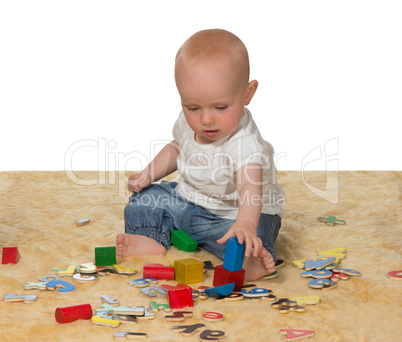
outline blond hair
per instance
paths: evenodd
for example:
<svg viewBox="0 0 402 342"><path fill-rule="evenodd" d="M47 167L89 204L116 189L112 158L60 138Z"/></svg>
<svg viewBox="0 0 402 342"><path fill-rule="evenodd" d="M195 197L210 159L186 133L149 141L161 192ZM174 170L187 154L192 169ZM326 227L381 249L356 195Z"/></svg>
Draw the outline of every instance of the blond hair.
<svg viewBox="0 0 402 342"><path fill-rule="evenodd" d="M176 66L181 59L184 58L189 61L196 62L213 61L223 57L228 58L237 66L238 66L247 82L248 82L250 70L248 53L245 45L237 36L230 32L222 29L209 29L197 32L188 38L183 44L177 52L175 62Z"/></svg>

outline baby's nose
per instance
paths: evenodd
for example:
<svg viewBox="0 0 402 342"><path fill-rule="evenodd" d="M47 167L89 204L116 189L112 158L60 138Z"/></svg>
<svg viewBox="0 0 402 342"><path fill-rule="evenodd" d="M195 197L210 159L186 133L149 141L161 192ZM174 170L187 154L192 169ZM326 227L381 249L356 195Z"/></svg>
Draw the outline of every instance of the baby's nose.
<svg viewBox="0 0 402 342"><path fill-rule="evenodd" d="M203 125L208 125L214 123L214 116L212 112L208 110L204 110L202 114L201 119Z"/></svg>

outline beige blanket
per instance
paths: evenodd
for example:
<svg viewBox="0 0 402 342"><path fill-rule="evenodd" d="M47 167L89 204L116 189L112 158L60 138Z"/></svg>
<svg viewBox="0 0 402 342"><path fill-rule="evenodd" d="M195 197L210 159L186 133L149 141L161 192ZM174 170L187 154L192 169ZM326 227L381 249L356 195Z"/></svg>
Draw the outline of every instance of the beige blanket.
<svg viewBox="0 0 402 342"><path fill-rule="evenodd" d="M106 295L119 300L121 305L148 306L151 299L129 284L130 280L141 278L143 266L149 263L171 264L174 260L192 257L218 265L223 262L204 250L187 253L171 247L165 256L127 258L118 261L120 265L135 267L139 272L133 276L105 275L92 282L80 283L70 278L63 278L75 285L75 291L67 293L23 289L26 282L37 282L38 278L54 274L52 270L94 261L94 248L100 246L114 246L116 234L124 231L123 210L128 198L125 188L125 175L91 172L80 172L75 181L86 178L89 185L80 185L73 182L62 172L0 172L0 247L17 246L21 257L18 264L0 265L0 297L13 293L20 295L38 295L38 300L31 304L20 302L10 304L0 299L0 317L1 341L111 341L115 332L146 332L148 341L199 341L199 334L205 329L225 331L225 341L286 341L279 329L315 330L315 336L310 341L402 341L402 282L386 277L389 271L402 269L401 172L339 172L338 203L332 204L325 199L326 172L310 172L304 175L304 182L300 172L280 172L278 178L287 195L286 214L276 245L278 257L286 262L276 279L255 281L256 286L272 290L278 298L308 296L320 296L321 302L315 305L305 305L305 312L291 312L284 314L272 308L270 301L245 299L238 302L217 302L213 299L197 300L193 309L193 317L174 323L164 321L165 312L158 311L154 320L140 320L136 323L123 323L117 328L96 325L87 319L65 324L56 323L54 314L56 308L90 302L94 310L101 308L101 296ZM361 276L339 281L337 287L326 291L308 287L309 279L300 277L303 271L292 266L292 261L318 258L317 252L336 248L346 248L346 257L341 263L341 267L361 271ZM187 338L171 328L173 325L204 323L205 328ZM330 215L346 220L346 224L331 226L317 221L317 217ZM224 320L220 322L204 322L201 315L208 310L224 314ZM194 287L212 284L213 270L205 274L203 283L190 284ZM91 218L91 224L77 227L76 219ZM319 197L307 187L324 190ZM158 295L156 302L166 303L166 298ZM159 281L158 285L165 283L175 285L175 281Z"/></svg>

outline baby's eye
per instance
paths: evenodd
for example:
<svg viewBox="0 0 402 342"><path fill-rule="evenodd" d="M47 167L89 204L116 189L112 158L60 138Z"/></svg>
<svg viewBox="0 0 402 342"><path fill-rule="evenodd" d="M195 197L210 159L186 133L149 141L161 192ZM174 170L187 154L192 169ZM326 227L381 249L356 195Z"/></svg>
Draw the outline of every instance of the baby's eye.
<svg viewBox="0 0 402 342"><path fill-rule="evenodd" d="M217 106L216 109L221 111L226 109L229 107L225 105L226 106Z"/></svg>
<svg viewBox="0 0 402 342"><path fill-rule="evenodd" d="M194 111L198 110L198 107L188 107L186 108L190 111Z"/></svg>

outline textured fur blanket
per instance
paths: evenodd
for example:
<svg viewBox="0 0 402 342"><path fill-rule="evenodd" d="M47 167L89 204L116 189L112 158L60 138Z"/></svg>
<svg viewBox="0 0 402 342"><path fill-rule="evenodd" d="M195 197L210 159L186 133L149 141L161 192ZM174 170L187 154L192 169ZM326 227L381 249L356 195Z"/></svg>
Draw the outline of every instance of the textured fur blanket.
<svg viewBox="0 0 402 342"><path fill-rule="evenodd" d="M277 298L304 297L320 297L320 303L305 305L305 311L284 313L272 308L270 300L245 298L240 301L218 301L212 298L196 300L192 316L181 322L166 322L164 311L156 312L154 320L138 319L136 323L123 322L118 328L93 324L91 320L79 320L64 324L56 323L55 308L90 303L94 311L102 307L101 295L106 295L129 307L148 306L151 299L129 284L130 280L142 278L143 266L150 263L168 265L176 260L192 257L218 265L223 262L202 249L190 254L172 247L165 256L134 257L116 261L121 265L137 268L137 274L100 276L97 280L83 283L69 277L61 278L75 285L75 291L67 293L47 290L23 289L26 282L38 282L39 278L54 274L53 270L95 261L94 247L114 246L116 234L124 231L123 210L129 195L125 190L126 175L94 172L79 172L73 182L64 172L0 172L0 247L18 247L20 258L17 264L0 265L0 324L2 341L112 341L116 332L145 332L149 341L198 341L203 330L225 331L224 341L285 341L285 336L280 333L281 329L314 330L316 335L308 341L401 341L402 329L402 282L386 277L389 271L402 269L401 172L341 172L334 177L328 177L325 172L279 172L278 179L287 194L286 213L276 245L278 258L285 260L285 267L278 269L279 276L275 279L254 281L257 287L270 289ZM338 280L338 286L327 290L315 289L308 287L309 279L301 276L302 270L291 265L293 261L319 258L317 252L345 247L346 255L339 267L361 271L361 277L350 276L348 280ZM189 325L197 323L206 324L199 332L187 337L171 327L177 325ZM39 298L32 303L4 301L2 297L13 293L19 295L35 295ZM201 315L208 311L219 312L225 317L221 322L204 321ZM347 224L330 226L316 219L330 216L345 220ZM191 284L194 289L202 285L212 286L213 271L206 271L203 283ZM92 219L88 225L77 226L76 221L83 218ZM159 303L167 303L166 297L159 295L154 300ZM161 281L157 285L165 284L176 285L175 281ZM327 184L329 178L336 179L336 184Z"/></svg>

